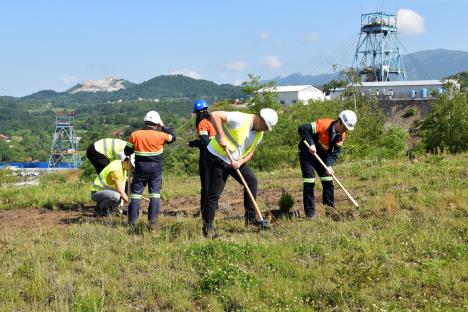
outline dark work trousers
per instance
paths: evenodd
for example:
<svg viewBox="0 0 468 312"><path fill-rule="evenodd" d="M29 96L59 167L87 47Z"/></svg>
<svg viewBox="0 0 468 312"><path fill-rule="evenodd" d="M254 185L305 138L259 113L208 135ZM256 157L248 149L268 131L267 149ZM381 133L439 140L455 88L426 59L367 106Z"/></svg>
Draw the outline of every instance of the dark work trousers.
<svg viewBox="0 0 468 312"><path fill-rule="evenodd" d="M161 161L156 162L152 161L146 162L136 162L134 174L131 185L131 189L130 204L128 210L128 223L133 226L136 222L140 211L140 201L146 184L148 184L149 197L150 201L148 212L148 219L150 223L154 223L159 212L160 208L160 193L162 182L162 174L163 162Z"/></svg>
<svg viewBox="0 0 468 312"><path fill-rule="evenodd" d="M325 169L312 154L310 154L308 150L300 150L299 152L302 175L304 180L303 187L303 202L305 215L312 218L315 214L315 198L314 194L315 178L314 170L318 173L323 187L323 204L334 207L334 191L333 178L327 174ZM323 161L324 159L324 155L319 155Z"/></svg>
<svg viewBox="0 0 468 312"><path fill-rule="evenodd" d="M200 196L200 212L201 214L203 210L206 205L207 192L209 185L209 171L208 154L212 154L205 148L201 148L203 149L200 149L199 164L199 171L201 187Z"/></svg>
<svg viewBox="0 0 468 312"><path fill-rule="evenodd" d="M110 162L109 159L104 155L96 151L96 150L93 143L87 148L86 155L87 157L91 163L94 167L98 175Z"/></svg>
<svg viewBox="0 0 468 312"><path fill-rule="evenodd" d="M224 189L228 176L232 176L237 182L242 183L240 178L235 170L230 167L230 165L214 155L208 152L209 176L206 204L202 212L203 221L206 223L212 223L214 220L216 208L218 207L218 201L220 196ZM254 173L248 166L244 164L239 169L251 191L255 199L256 198L257 190L257 179ZM249 221L255 220L255 210L253 205L250 201L247 191L244 189L244 203L245 213L244 217Z"/></svg>

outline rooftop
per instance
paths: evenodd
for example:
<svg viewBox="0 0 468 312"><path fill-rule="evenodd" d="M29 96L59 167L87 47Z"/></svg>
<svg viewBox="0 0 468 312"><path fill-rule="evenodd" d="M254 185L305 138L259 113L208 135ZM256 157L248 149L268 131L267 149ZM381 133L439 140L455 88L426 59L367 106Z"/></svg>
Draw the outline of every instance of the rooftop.
<svg viewBox="0 0 468 312"><path fill-rule="evenodd" d="M408 81L389 81L367 82L362 82L362 86L367 87L375 87L394 86L411 86L432 85L440 85L447 81L443 80L445 81L439 80L410 80Z"/></svg>
<svg viewBox="0 0 468 312"><path fill-rule="evenodd" d="M283 92L298 92L310 88L315 91L321 92L320 90L315 87L311 85L292 85L288 86L277 86L274 88L273 89L267 88L268 91L272 91L280 93ZM264 89L262 89L257 92L261 92L260 93L264 91Z"/></svg>

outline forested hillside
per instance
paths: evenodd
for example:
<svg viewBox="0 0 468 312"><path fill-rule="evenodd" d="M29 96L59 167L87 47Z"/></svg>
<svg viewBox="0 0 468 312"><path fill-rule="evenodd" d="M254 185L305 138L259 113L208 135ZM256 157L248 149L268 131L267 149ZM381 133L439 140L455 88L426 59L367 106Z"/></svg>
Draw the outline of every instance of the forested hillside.
<svg viewBox="0 0 468 312"><path fill-rule="evenodd" d="M138 98L152 100L157 99L161 100L179 98L205 98L209 100L223 98L237 98L242 96L241 88L235 86L226 84L219 85L210 81L190 78L182 75L162 75L138 84L128 84L127 88L112 92L81 92L72 94L68 92L57 92L50 90L43 90L20 99L27 102L50 102L59 105L75 105L101 103L116 102L120 100L127 101L138 100Z"/></svg>

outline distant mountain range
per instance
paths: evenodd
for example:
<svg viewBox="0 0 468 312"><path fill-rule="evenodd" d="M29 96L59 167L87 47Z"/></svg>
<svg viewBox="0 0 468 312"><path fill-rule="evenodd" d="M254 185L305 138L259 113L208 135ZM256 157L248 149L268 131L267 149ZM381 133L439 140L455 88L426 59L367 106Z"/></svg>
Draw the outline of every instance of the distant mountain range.
<svg viewBox="0 0 468 312"><path fill-rule="evenodd" d="M420 51L403 56L407 77L408 80L440 79L448 77L454 74L468 70L468 52L464 51L459 51L439 49L429 50ZM316 75L304 75L300 73L294 73L285 77L277 77L270 79L276 81L278 85L296 85L311 84L317 86L322 85L337 77L338 73L332 73Z"/></svg>
<svg viewBox="0 0 468 312"><path fill-rule="evenodd" d="M45 90L20 98L13 98L17 101L37 102L59 104L84 104L91 103L95 104L122 101L145 100L184 99L204 98L210 100L228 98L238 98L243 96L242 92L240 87L227 84L217 84L210 81L190 78L182 75L162 75L138 84L122 79L107 77L101 80L91 80L80 83L65 92L58 92L50 90ZM403 56L407 74L409 80L422 79L441 79L468 70L468 52L437 49L416 52ZM318 75L304 75L300 73L296 73L283 77L271 78L279 85L299 85L310 84L316 86L322 85L337 77L337 73L330 73Z"/></svg>

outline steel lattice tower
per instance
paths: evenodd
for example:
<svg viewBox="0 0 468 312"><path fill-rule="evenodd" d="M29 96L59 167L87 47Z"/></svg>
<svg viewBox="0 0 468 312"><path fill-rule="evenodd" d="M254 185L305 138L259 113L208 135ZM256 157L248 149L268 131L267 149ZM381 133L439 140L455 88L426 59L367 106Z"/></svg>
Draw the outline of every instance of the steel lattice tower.
<svg viewBox="0 0 468 312"><path fill-rule="evenodd" d="M78 168L81 164L81 160L77 138L74 131L74 112L70 112L64 115L64 112L57 112L55 125L56 125L53 142L51 149L48 166L50 168Z"/></svg>
<svg viewBox="0 0 468 312"><path fill-rule="evenodd" d="M363 77L362 81L377 81L406 80L405 68L400 52L397 28L397 18L395 14L380 12L375 13L361 14L361 30L358 43L355 54L353 65Z"/></svg>

